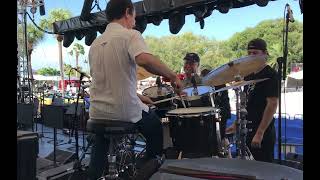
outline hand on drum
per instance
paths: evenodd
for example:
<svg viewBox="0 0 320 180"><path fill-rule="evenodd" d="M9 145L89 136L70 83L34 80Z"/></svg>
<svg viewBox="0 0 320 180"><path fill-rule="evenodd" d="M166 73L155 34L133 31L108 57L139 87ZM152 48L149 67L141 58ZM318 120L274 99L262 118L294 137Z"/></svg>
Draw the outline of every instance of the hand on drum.
<svg viewBox="0 0 320 180"><path fill-rule="evenodd" d="M152 106L154 102L148 97L147 96L139 95L138 96L143 103L151 106L151 104Z"/></svg>
<svg viewBox="0 0 320 180"><path fill-rule="evenodd" d="M182 91L183 87L182 83L180 79L176 77L174 80L171 80L171 84L174 89L174 91L177 93L175 94L181 95L185 95L186 93Z"/></svg>

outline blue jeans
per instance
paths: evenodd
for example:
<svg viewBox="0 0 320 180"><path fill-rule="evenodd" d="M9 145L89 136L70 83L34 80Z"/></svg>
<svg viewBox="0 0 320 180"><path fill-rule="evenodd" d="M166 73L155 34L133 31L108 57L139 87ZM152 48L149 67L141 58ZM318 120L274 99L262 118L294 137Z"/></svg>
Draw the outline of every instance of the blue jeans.
<svg viewBox="0 0 320 180"><path fill-rule="evenodd" d="M149 113L142 111L142 119L136 123L136 125L139 131L146 139L146 153L148 158L154 158L158 155L161 156L163 149L163 131L161 122L159 117L155 113L155 112L150 110ZM103 171L107 168L107 161L108 147L109 141L102 135L95 134L93 141L94 140L92 148L88 173L90 180L95 180L102 176Z"/></svg>

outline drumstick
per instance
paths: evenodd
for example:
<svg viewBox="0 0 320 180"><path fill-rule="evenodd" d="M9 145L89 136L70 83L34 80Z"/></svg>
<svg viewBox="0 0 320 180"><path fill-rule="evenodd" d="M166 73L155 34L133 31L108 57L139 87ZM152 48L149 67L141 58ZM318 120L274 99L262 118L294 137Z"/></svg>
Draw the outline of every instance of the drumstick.
<svg viewBox="0 0 320 180"><path fill-rule="evenodd" d="M175 96L170 98L169 98L157 101L156 101L152 104L157 104L171 100L179 98L179 96Z"/></svg>
<svg viewBox="0 0 320 180"><path fill-rule="evenodd" d="M186 108L186 106L184 100L182 98L181 93L179 96L182 102L184 108Z"/></svg>

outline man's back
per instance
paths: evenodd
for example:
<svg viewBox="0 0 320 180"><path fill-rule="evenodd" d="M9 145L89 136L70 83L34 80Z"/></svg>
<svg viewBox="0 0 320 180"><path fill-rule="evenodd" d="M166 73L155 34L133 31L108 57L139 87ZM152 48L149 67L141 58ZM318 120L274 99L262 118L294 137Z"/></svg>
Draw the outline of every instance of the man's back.
<svg viewBox="0 0 320 180"><path fill-rule="evenodd" d="M126 29L119 24L115 23L110 23L107 27L105 32L98 38L94 41L90 49L89 56L90 70L92 78L92 84L90 90L91 95L90 114L90 118L136 122L141 119L141 108L139 105L140 101L137 96L136 91L136 64L133 56L130 50L133 42L131 42L134 37L139 35L137 31Z"/></svg>

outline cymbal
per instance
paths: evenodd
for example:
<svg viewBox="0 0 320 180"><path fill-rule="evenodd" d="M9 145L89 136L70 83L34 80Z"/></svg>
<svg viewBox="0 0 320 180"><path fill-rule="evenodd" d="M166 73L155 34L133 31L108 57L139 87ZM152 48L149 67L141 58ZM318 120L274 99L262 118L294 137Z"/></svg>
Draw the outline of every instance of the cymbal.
<svg viewBox="0 0 320 180"><path fill-rule="evenodd" d="M149 71L147 71L142 67L137 65L137 80L142 80L147 78L153 76L153 74L148 72Z"/></svg>
<svg viewBox="0 0 320 180"><path fill-rule="evenodd" d="M248 85L257 83L270 79L268 78L263 78L265 79L260 79L245 81L235 82L230 84L230 85L223 88L219 89L213 92L216 93L223 91L230 90L228 89L233 89Z"/></svg>
<svg viewBox="0 0 320 180"><path fill-rule="evenodd" d="M247 56L234 60L215 69L211 71L204 77L203 76L202 82L207 85L216 86L228 83L234 81L237 76L239 76L242 78L261 69L265 63L266 61L266 55L256 55L254 56L250 55L252 56Z"/></svg>

